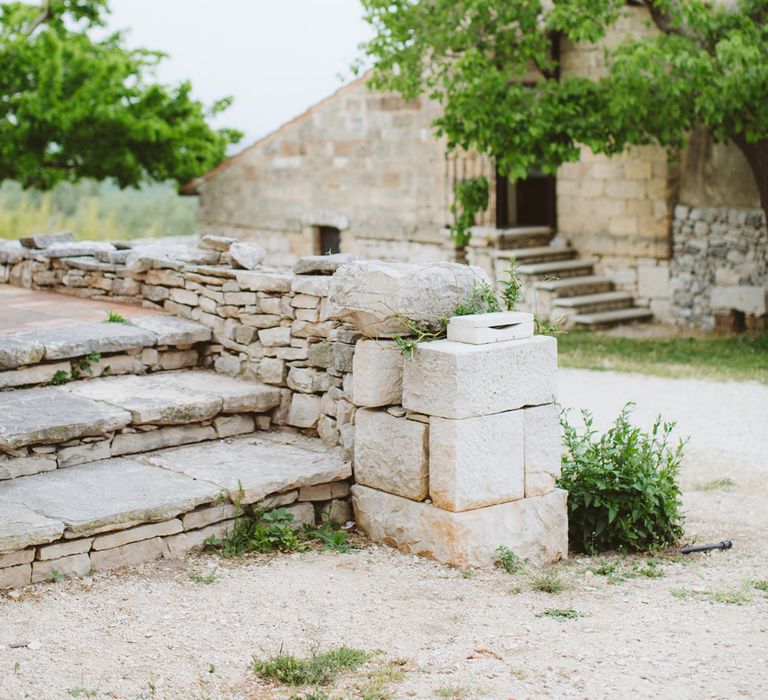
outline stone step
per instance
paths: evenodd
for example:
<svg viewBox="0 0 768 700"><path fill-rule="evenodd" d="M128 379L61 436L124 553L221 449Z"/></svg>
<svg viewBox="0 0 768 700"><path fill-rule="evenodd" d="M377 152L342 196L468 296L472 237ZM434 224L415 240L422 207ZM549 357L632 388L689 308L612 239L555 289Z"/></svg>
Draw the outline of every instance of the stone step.
<svg viewBox="0 0 768 700"><path fill-rule="evenodd" d="M174 559L202 546L210 536L222 537L230 530L239 511L235 504L255 504L262 510L286 505L298 524L316 525L316 510L340 522L352 517L347 502L351 465L327 451L319 440L288 433L266 433L253 437L203 443L192 448L170 449L130 458L114 458L0 483L0 588L51 580L54 570L63 575L85 575L88 571L118 567L165 557Z"/></svg>
<svg viewBox="0 0 768 700"><path fill-rule="evenodd" d="M576 327L587 327L593 329L603 329L626 323L641 322L649 321L653 318L653 314L649 309L636 307L585 314L577 314L573 316L571 320Z"/></svg>
<svg viewBox="0 0 768 700"><path fill-rule="evenodd" d="M596 293L608 292L613 289L613 283L610 278L602 275L586 275L582 276L570 277L563 279L558 279L539 281L534 284L535 290L552 293L555 297L559 298L584 295Z"/></svg>
<svg viewBox="0 0 768 700"><path fill-rule="evenodd" d="M537 281L541 281L549 279L562 279L570 277L577 277L592 274L594 262L591 260L580 259L576 260L571 260L526 264L521 265L517 268L518 274L528 282Z"/></svg>
<svg viewBox="0 0 768 700"><path fill-rule="evenodd" d="M552 238L553 234L553 230L549 227L545 226L539 227L518 227L511 229L505 229L498 233L498 247L501 249L516 249L543 246L547 246Z"/></svg>
<svg viewBox="0 0 768 700"><path fill-rule="evenodd" d="M634 305L634 297L631 293L619 291L606 292L558 298L554 302L554 308L572 314L578 313L583 314L629 308Z"/></svg>
<svg viewBox="0 0 768 700"><path fill-rule="evenodd" d="M152 371L177 369L197 365L200 359L199 350L194 346L211 340L211 329L198 323L166 315L155 315L137 318L129 323L88 323L13 333L0 333L0 389L64 382L83 377L97 377L106 374L139 374Z"/></svg>
<svg viewBox="0 0 768 700"><path fill-rule="evenodd" d="M252 432L258 424L267 428L270 423L269 413L280 405L282 393L278 387L201 370L110 377L76 382L57 388L47 387L0 392L0 481L117 456Z"/></svg>
<svg viewBox="0 0 768 700"><path fill-rule="evenodd" d="M495 252L495 256L498 264L505 264L505 261L513 259L520 264L528 264L569 260L573 259L576 254L575 250L566 246L540 246L534 247L504 250Z"/></svg>

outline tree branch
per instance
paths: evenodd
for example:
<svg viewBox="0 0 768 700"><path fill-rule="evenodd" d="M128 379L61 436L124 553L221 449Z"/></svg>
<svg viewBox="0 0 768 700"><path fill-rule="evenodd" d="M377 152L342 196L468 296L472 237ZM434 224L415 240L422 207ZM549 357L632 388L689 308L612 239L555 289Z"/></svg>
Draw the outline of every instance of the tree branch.
<svg viewBox="0 0 768 700"><path fill-rule="evenodd" d="M32 35L36 29L52 17L52 8L51 10L52 0L46 0L44 7L40 13L31 24L26 33L27 38Z"/></svg>

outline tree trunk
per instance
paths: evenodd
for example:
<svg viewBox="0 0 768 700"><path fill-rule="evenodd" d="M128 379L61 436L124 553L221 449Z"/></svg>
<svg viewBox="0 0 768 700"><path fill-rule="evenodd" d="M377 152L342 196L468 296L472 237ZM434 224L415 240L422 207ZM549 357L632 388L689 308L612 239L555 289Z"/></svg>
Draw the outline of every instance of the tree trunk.
<svg viewBox="0 0 768 700"><path fill-rule="evenodd" d="M748 142L742 134L732 137L733 142L736 144L747 160L753 173L757 186L760 198L761 206L765 213L768 220L768 139L763 139L753 143Z"/></svg>
<svg viewBox="0 0 768 700"><path fill-rule="evenodd" d="M454 261L461 264L468 264L467 255L467 247L465 243L461 245L456 245L454 255Z"/></svg>

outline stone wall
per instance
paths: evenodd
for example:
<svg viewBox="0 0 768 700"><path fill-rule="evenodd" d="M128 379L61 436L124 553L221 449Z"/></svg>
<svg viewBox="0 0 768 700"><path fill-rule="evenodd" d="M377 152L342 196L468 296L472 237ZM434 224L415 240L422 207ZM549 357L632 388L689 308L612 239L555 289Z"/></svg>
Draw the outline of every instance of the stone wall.
<svg viewBox="0 0 768 700"><path fill-rule="evenodd" d="M674 256L670 264L671 313L676 322L709 330L715 328L717 313L733 311L758 319L765 314L765 301L768 288L768 233L765 215L761 209L698 208L681 205L676 207L673 228ZM726 330L741 330L737 327Z"/></svg>
<svg viewBox="0 0 768 700"><path fill-rule="evenodd" d="M445 244L440 229L449 222L445 190L445 150L443 142L435 138L430 124L439 115L439 107L425 98L406 102L396 95L370 92L362 77L196 181L192 189L200 195L199 233L224 235L257 241L267 250L267 262L276 265L292 265L297 257L319 253L316 226L331 226L341 230L341 251L373 258L425 261L444 258L433 254Z"/></svg>

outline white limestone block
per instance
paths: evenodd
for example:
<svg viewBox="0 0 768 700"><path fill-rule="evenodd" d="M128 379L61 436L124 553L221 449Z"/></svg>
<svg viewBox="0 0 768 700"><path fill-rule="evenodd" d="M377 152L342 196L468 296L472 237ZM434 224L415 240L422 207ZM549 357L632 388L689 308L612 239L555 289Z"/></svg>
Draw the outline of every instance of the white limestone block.
<svg viewBox="0 0 768 700"><path fill-rule="evenodd" d="M460 303L467 302L479 283L488 283L488 277L482 269L454 263L440 262L421 265L376 261L356 261L342 267L332 277L329 298L329 316L351 323L358 331L369 337L392 337L410 332L403 319L427 323L436 323L439 319L447 317Z"/></svg>
<svg viewBox="0 0 768 700"><path fill-rule="evenodd" d="M524 446L523 411L517 410L502 413L459 420L431 417L429 431L429 492L434 505L452 511L462 511L524 498Z"/></svg>
<svg viewBox="0 0 768 700"><path fill-rule="evenodd" d="M402 383L405 358L400 349L393 341L366 339L361 339L356 343L352 366L352 401L356 406L375 407L399 404L402 398Z"/></svg>
<svg viewBox="0 0 768 700"><path fill-rule="evenodd" d="M567 493L558 489L545 495L462 512L451 512L426 503L414 501L357 484L352 487L353 502L357 524L373 541L393 545L402 551L417 554L448 564L459 566L491 566L495 562L498 547L504 545L522 559L528 559L533 563L551 562L567 557L568 527L566 503Z"/></svg>
<svg viewBox="0 0 768 700"><path fill-rule="evenodd" d="M447 329L447 336L448 340L472 344L482 344L493 343L532 337L534 333L534 321L533 314L522 312L494 312L496 313L476 314L452 317L449 321Z"/></svg>
<svg viewBox="0 0 768 700"><path fill-rule="evenodd" d="M444 340L421 344L417 348L411 361L406 361L403 380L403 407L410 411L435 416L458 419L492 414L532 405L551 403L556 391L557 344L553 337L535 336L531 338L484 345L474 345Z"/></svg>
<svg viewBox="0 0 768 700"><path fill-rule="evenodd" d="M356 482L415 500L423 500L428 495L428 425L392 416L387 412L368 409L359 409L355 418L354 470Z"/></svg>
<svg viewBox="0 0 768 700"><path fill-rule="evenodd" d="M310 428L315 426L320 416L320 397L313 395L296 393L292 397L287 421L289 425L302 428Z"/></svg>
<svg viewBox="0 0 768 700"><path fill-rule="evenodd" d="M91 568L91 563L89 555L85 553L72 555L50 560L33 562L32 566L31 583L38 583L52 580L55 571L59 575L70 578L79 578L87 575Z"/></svg>
<svg viewBox="0 0 768 700"><path fill-rule="evenodd" d="M553 490L561 471L561 451L562 439L559 407L554 404L540 406L523 409L525 438L525 497L529 497L543 494Z"/></svg>

